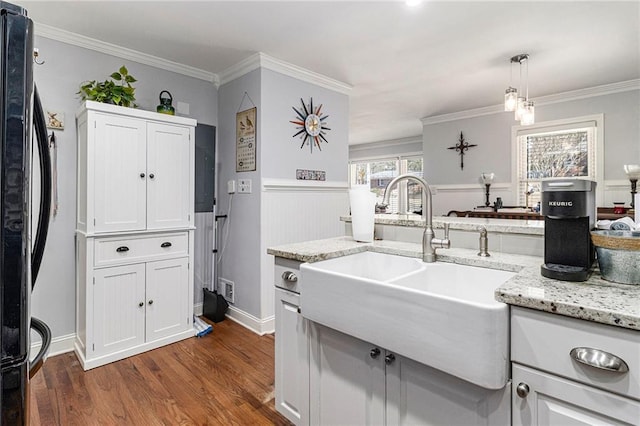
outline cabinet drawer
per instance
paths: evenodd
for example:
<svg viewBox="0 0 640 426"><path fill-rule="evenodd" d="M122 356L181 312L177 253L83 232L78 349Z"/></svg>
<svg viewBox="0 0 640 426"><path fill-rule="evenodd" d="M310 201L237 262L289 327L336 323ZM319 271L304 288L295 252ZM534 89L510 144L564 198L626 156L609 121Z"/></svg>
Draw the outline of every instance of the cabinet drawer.
<svg viewBox="0 0 640 426"><path fill-rule="evenodd" d="M275 286L299 293L300 266L301 262L285 258L275 257ZM291 273L296 277L295 281L291 279L285 279L287 271Z"/></svg>
<svg viewBox="0 0 640 426"><path fill-rule="evenodd" d="M111 266L119 264L125 264L143 261L156 260L186 256L188 252L188 232L176 233L158 234L139 236L124 238L101 238L95 240L94 267L100 267Z"/></svg>
<svg viewBox="0 0 640 426"><path fill-rule="evenodd" d="M640 332L636 331L523 308L511 307L511 361L529 366L628 397L640 400ZM591 348L610 353L622 359L628 366L628 372L617 372L604 370L576 361L569 353L575 348Z"/></svg>

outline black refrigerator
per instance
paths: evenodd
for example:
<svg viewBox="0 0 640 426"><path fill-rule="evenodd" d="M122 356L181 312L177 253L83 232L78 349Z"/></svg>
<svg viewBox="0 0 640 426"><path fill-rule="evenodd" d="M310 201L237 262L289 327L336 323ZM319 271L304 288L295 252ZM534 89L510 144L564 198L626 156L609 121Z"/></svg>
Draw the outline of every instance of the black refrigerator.
<svg viewBox="0 0 640 426"><path fill-rule="evenodd" d="M0 200L0 337L1 349L0 402L1 412L0 425L23 425L29 423L29 381L41 366L50 342L51 334L49 328L41 321L31 317L30 306L31 293L40 267L49 223L51 196L51 170L45 120L33 79L33 24L22 7L0 1L0 43L0 185L2 189ZM32 167L39 167L41 179L35 185L40 187L39 205L32 208L32 186L31 177ZM30 332L31 328L42 336L42 345L38 354L30 359ZM33 214L37 219L36 231L31 229ZM31 147L37 147L38 155Z"/></svg>

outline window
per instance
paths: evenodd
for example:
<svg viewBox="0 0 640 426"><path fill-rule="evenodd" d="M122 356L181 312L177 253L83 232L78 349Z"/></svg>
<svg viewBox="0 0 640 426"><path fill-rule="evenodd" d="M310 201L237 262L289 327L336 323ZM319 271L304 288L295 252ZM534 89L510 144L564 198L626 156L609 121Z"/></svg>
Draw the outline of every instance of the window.
<svg viewBox="0 0 640 426"><path fill-rule="evenodd" d="M540 200L541 181L550 179L581 178L597 181L602 179L602 154L601 141L602 123L602 116L594 116L554 122L542 123L532 126L516 126L514 132L516 147L517 179L516 183L518 203L523 206L534 207Z"/></svg>
<svg viewBox="0 0 640 426"><path fill-rule="evenodd" d="M409 173L419 177L423 177L423 160L421 156L414 156L371 160L366 160L349 163L350 186L367 185L377 195L377 203L382 203L385 188L393 178L401 174ZM393 190L390 197L388 212L412 212L421 211L422 207L421 189L418 185L401 182L398 188Z"/></svg>

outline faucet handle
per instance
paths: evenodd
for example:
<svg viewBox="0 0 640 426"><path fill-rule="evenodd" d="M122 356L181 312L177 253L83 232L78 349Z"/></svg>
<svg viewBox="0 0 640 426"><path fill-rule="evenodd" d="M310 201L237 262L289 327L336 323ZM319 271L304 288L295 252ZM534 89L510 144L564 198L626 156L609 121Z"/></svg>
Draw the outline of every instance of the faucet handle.
<svg viewBox="0 0 640 426"><path fill-rule="evenodd" d="M449 224L445 222L444 227L444 238L440 239L441 238L433 238L431 241L431 246L435 248L450 248L449 231Z"/></svg>

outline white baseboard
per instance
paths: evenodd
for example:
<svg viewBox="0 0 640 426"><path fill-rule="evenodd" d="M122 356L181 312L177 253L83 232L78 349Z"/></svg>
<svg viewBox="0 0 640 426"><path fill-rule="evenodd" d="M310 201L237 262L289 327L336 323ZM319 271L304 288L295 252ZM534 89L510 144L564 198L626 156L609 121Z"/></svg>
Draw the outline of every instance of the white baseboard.
<svg viewBox="0 0 640 426"><path fill-rule="evenodd" d="M52 339L51 344L49 348L48 357L58 355L65 353L70 352L74 350L74 342L76 335L72 334L57 337ZM40 349L41 345L41 341L37 341L39 342L32 343L30 350L33 357Z"/></svg>
<svg viewBox="0 0 640 426"><path fill-rule="evenodd" d="M260 319L233 306L230 305L225 317L237 323L259 335L263 335L273 333L275 330L275 316L268 317L264 319ZM199 316L203 314L203 303L199 303L194 305L194 315Z"/></svg>
<svg viewBox="0 0 640 426"><path fill-rule="evenodd" d="M275 330L275 316L271 316L263 319L260 319L233 306L229 306L226 316L229 319L241 325L259 335L263 335L273 333Z"/></svg>
<svg viewBox="0 0 640 426"><path fill-rule="evenodd" d="M201 316L203 313L203 303L196 303L198 304L194 304L194 315L197 316Z"/></svg>

